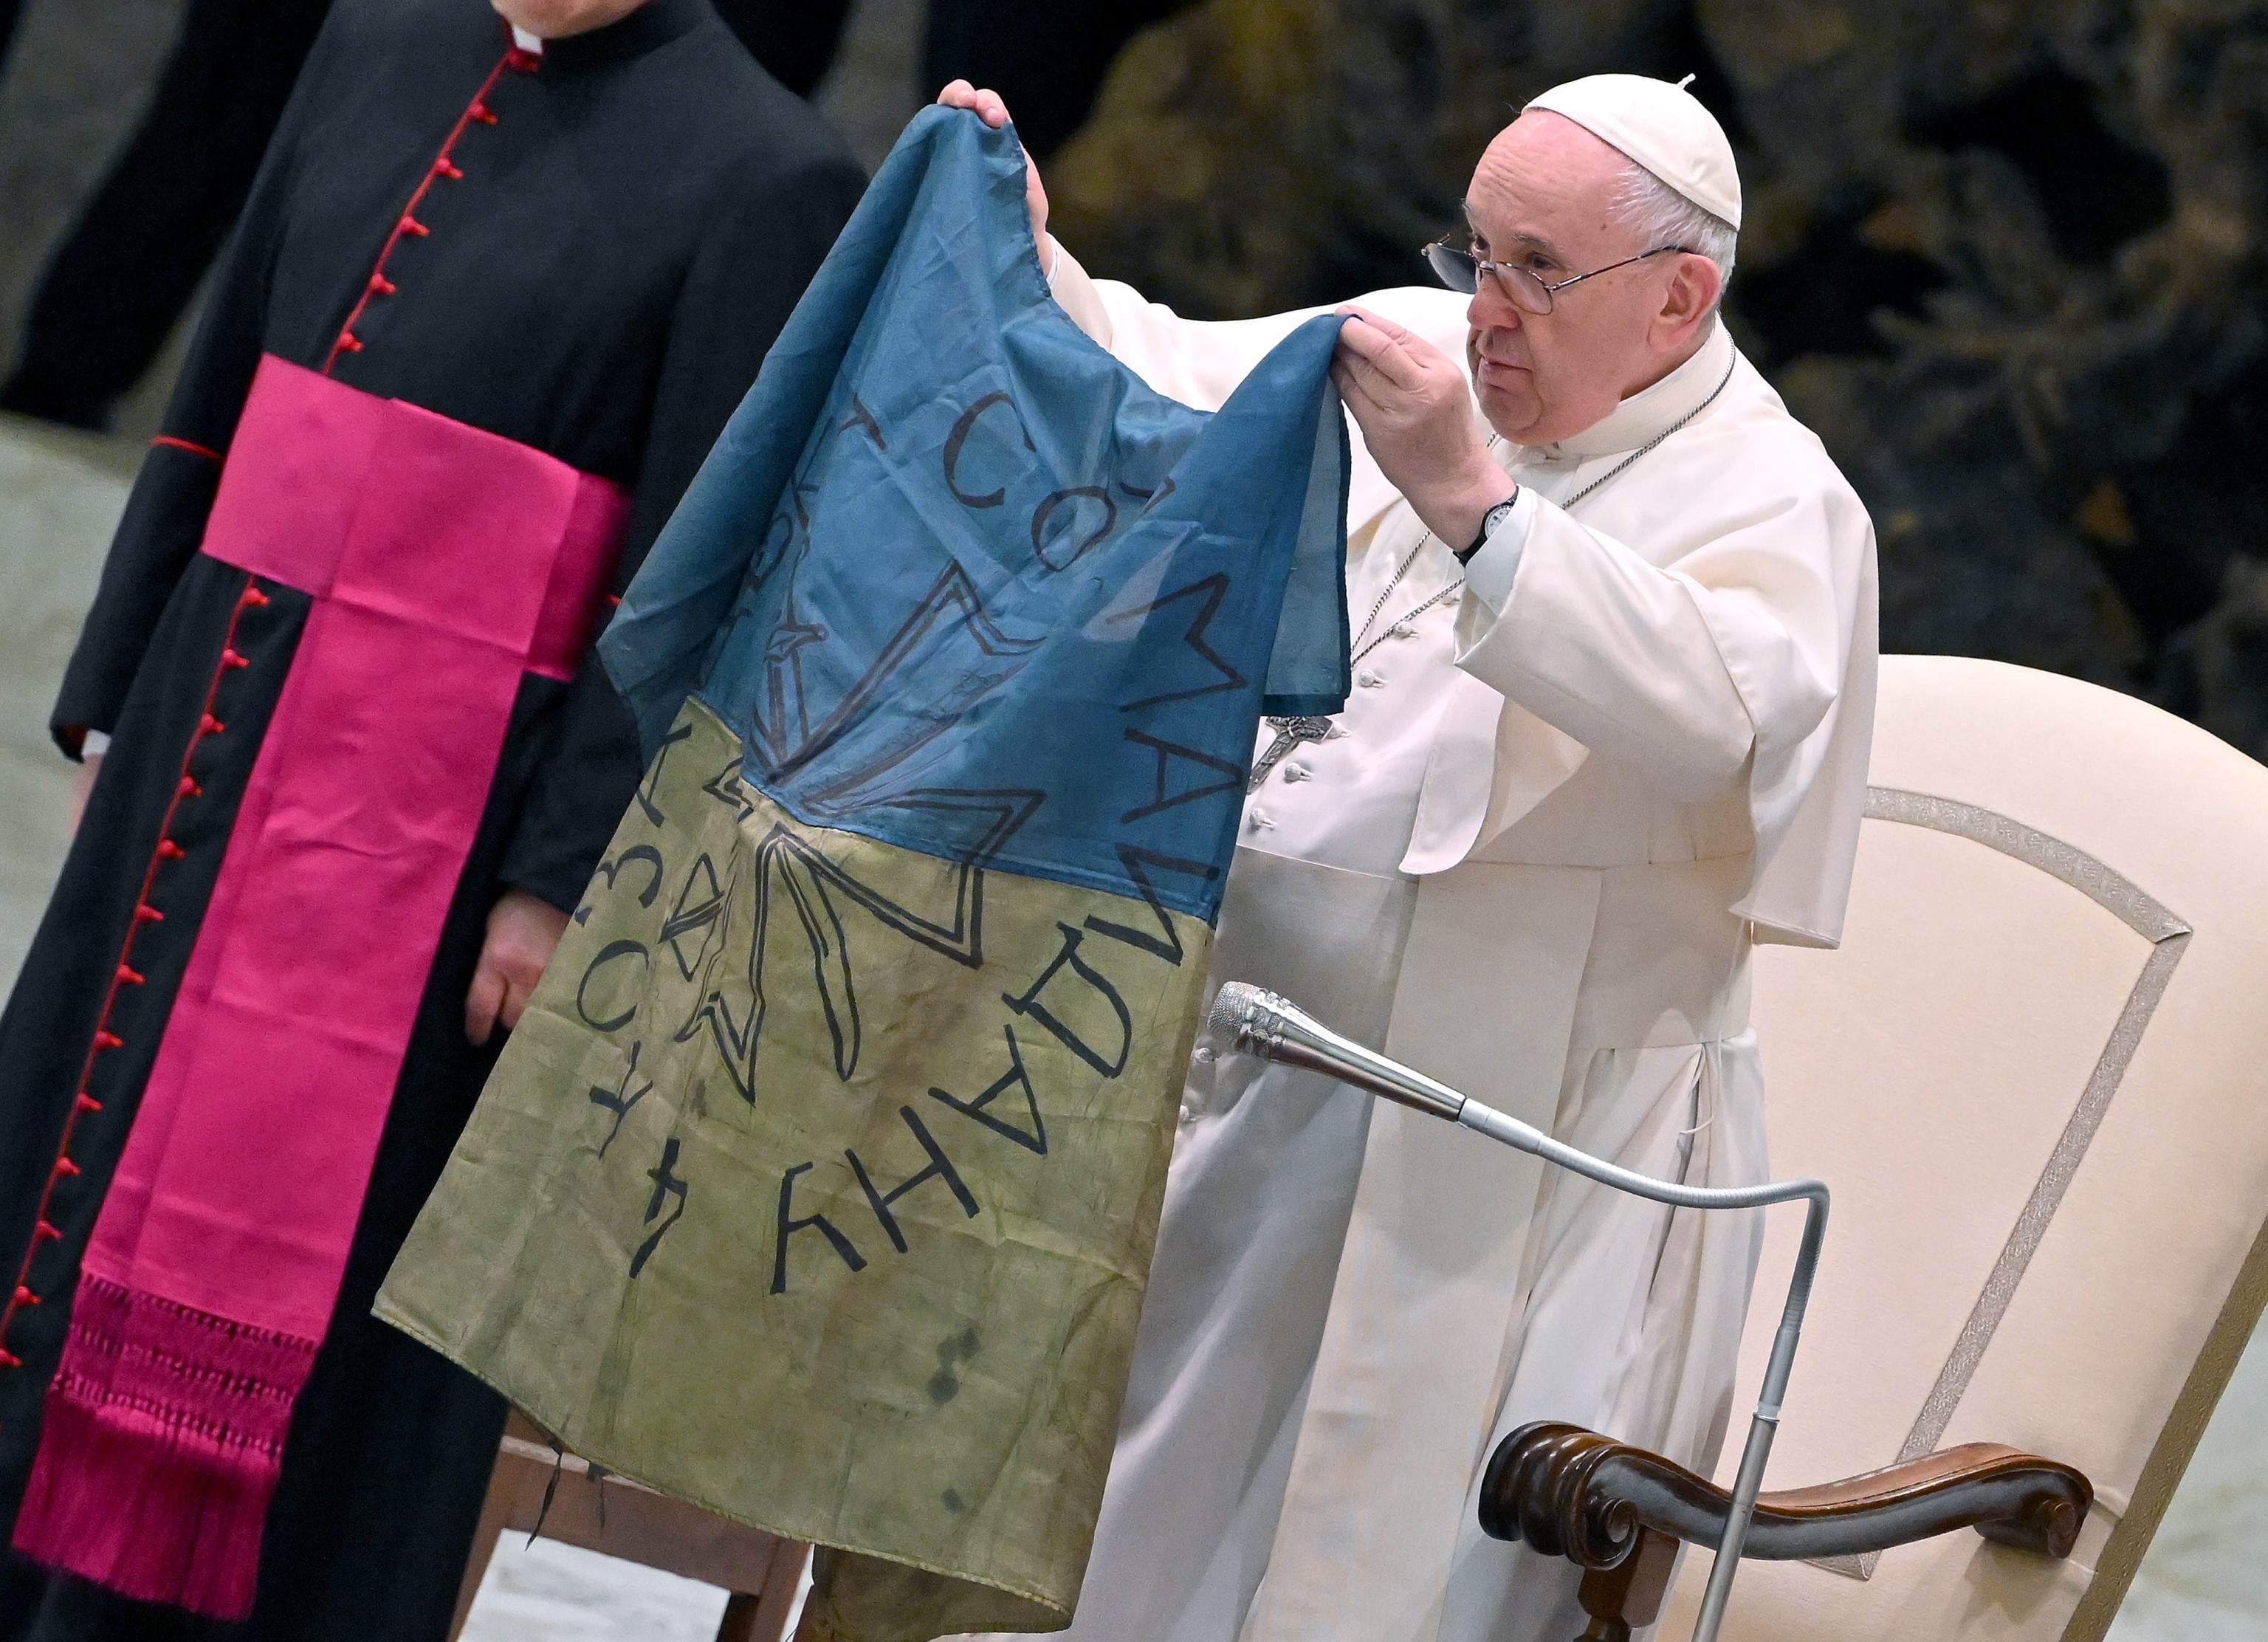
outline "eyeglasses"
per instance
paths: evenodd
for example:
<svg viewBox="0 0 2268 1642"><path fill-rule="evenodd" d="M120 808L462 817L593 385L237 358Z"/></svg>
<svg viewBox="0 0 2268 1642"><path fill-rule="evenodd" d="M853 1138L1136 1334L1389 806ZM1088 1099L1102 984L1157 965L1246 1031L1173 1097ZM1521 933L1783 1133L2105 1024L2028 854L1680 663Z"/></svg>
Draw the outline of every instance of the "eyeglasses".
<svg viewBox="0 0 2268 1642"><path fill-rule="evenodd" d="M1675 245L1660 247L1584 274L1548 284L1528 270L1510 264L1484 260L1474 248L1457 248L1446 237L1420 249L1440 281L1451 290L1468 295L1476 294L1483 274L1493 275L1504 293L1520 308L1536 315L1549 314L1554 306L1553 293L1608 272L1665 254L1690 252L1689 247Z"/></svg>

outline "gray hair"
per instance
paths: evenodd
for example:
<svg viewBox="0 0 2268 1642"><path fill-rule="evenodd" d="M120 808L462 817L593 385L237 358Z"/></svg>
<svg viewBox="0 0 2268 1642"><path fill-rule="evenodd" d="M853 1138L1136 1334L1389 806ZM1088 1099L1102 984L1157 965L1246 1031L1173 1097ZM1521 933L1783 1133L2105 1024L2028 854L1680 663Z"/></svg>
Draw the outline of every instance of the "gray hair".
<svg viewBox="0 0 2268 1642"><path fill-rule="evenodd" d="M1723 285L1729 283L1735 261L1737 231L1732 225L1675 190L1653 173L1634 162L1629 165L1617 182L1609 210L1616 220L1636 230L1648 250L1662 246L1679 246L1707 258L1719 268L1723 277L1718 299L1721 304Z"/></svg>

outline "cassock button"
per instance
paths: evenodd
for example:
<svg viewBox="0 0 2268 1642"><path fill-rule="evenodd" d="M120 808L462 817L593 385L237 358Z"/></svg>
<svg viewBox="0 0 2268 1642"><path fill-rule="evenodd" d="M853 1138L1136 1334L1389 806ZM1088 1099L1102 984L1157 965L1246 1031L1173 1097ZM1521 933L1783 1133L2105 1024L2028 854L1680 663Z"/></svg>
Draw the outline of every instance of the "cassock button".
<svg viewBox="0 0 2268 1642"><path fill-rule="evenodd" d="M1273 829L1276 823L1263 813L1254 811L1248 815L1248 824L1256 830Z"/></svg>
<svg viewBox="0 0 2268 1642"><path fill-rule="evenodd" d="M1288 784L1306 781L1312 778L1312 772L1303 766L1296 765L1288 765L1284 769L1283 780Z"/></svg>
<svg viewBox="0 0 2268 1642"><path fill-rule="evenodd" d="M1379 688L1384 684L1386 681L1382 675L1373 670L1366 668L1357 674L1355 681L1359 687L1368 688Z"/></svg>
<svg viewBox="0 0 2268 1642"><path fill-rule="evenodd" d="M1192 1060L1201 1064L1211 1064L1215 1058L1215 1051L1208 1045L1199 1044L1192 1050Z"/></svg>
<svg viewBox="0 0 2268 1642"><path fill-rule="evenodd" d="M1349 733L1344 725L1334 722L1323 740L1333 740L1344 738Z"/></svg>
<svg viewBox="0 0 2268 1642"><path fill-rule="evenodd" d="M1184 1105L1179 1108L1179 1122L1186 1127L1195 1122L1196 1114L1190 1107Z"/></svg>

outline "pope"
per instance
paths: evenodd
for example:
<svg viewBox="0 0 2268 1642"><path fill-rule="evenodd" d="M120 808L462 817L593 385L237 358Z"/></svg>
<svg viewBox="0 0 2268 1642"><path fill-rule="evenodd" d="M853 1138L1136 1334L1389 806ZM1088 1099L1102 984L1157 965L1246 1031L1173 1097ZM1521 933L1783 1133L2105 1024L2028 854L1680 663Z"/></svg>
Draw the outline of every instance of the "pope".
<svg viewBox="0 0 2268 1642"><path fill-rule="evenodd" d="M1359 445L1347 513L1356 688L1344 713L1263 727L1211 975L1265 984L1385 1052L1632 1169L1703 1185L1754 1182L1766 1175L1762 1060L1747 1009L1753 946L1837 944L1864 802L1877 652L1874 535L1851 485L1735 345L1719 314L1742 210L1734 154L1716 121L1681 86L1605 74L1538 96L1480 157L1457 228L1424 254L1447 290L1381 291L1346 307L1335 372ZM1583 1182L1199 1035L1113 1467L1072 1636L1083 1642L1562 1642L1583 1629L1572 1569L1479 1535L1475 1488L1496 1438L1535 1418L1575 1421L1708 1472L1719 1455L1761 1227L1753 1218L1672 1211ZM1035 170L1028 180L1036 240L1056 297L1085 332L1163 394L1211 409L1303 314L1196 323L1086 272L1045 233L1046 198ZM1005 122L999 98L956 81L941 99Z"/></svg>

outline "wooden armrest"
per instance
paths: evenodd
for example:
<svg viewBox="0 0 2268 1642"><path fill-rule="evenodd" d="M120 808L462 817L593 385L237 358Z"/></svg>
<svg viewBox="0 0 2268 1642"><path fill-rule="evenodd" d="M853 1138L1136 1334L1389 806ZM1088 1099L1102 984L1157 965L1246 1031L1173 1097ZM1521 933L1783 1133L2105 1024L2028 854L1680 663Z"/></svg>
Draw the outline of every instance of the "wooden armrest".
<svg viewBox="0 0 2268 1642"><path fill-rule="evenodd" d="M2072 1467L1994 1444L1969 1444L1830 1484L1763 1495L1742 1552L1748 1559L1794 1560L1866 1554L1971 1527L1996 1543L2058 1559L2069 1556L2093 1499L2091 1484ZM1657 1455L1567 1424L1537 1422L1507 1435L1492 1456L1482 1487L1478 1516L1484 1532L1596 1570L1614 1569L1632 1554L1643 1531L1712 1548L1719 1543L1729 1507L1728 1491Z"/></svg>

